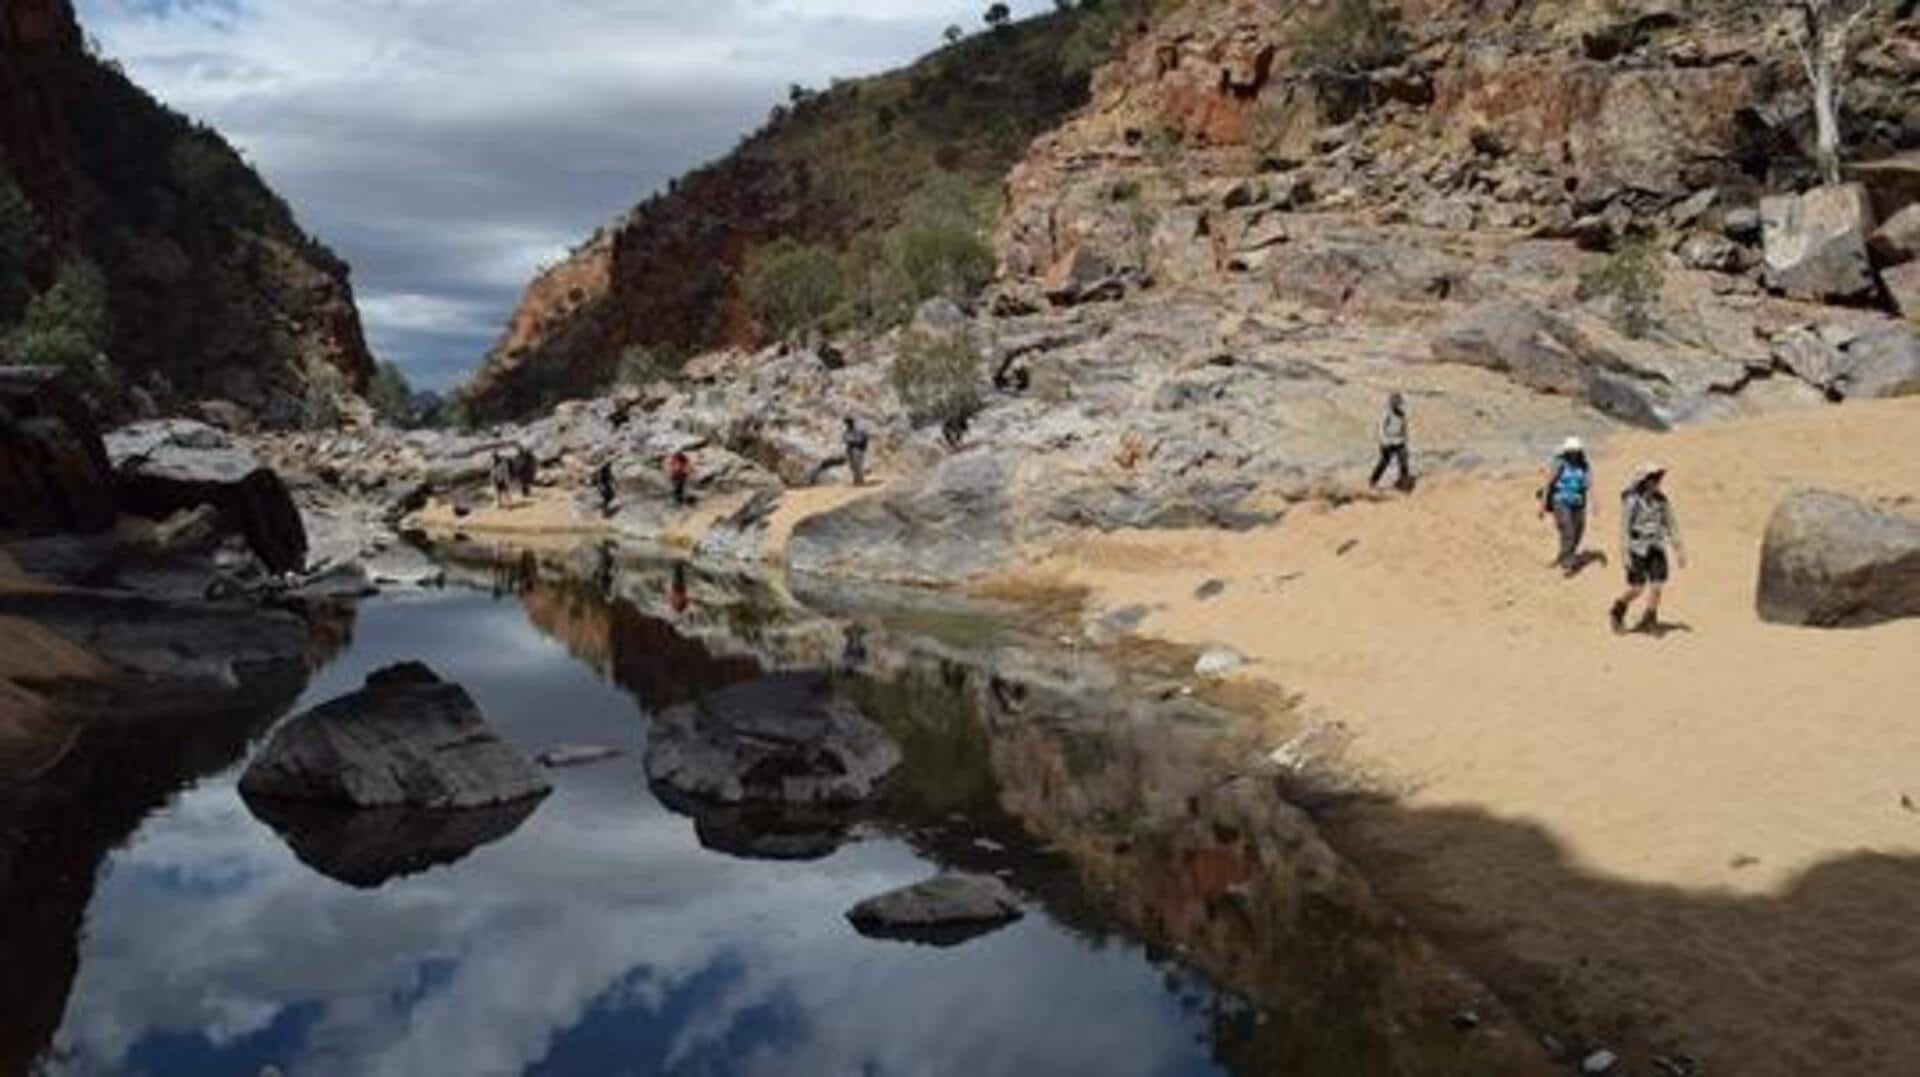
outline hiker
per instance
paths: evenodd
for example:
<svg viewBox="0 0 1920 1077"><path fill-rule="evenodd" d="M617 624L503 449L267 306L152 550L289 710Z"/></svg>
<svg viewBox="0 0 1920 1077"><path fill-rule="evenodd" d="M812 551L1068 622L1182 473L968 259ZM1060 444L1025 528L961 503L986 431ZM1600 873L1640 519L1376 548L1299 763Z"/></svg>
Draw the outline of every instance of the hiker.
<svg viewBox="0 0 1920 1077"><path fill-rule="evenodd" d="M1671 567L1686 568L1686 561L1675 513L1661 486L1667 469L1661 464L1647 464L1638 469L1622 496L1622 543L1626 557L1628 590L1611 606L1609 617L1615 632L1623 631L1631 605L1645 590L1648 596L1643 617L1634 630L1651 631L1658 628L1661 597Z"/></svg>
<svg viewBox="0 0 1920 1077"><path fill-rule="evenodd" d="M1402 489L1410 488L1412 481L1408 452L1408 425L1403 395L1394 391L1389 397L1388 406L1379 426L1379 458L1370 480L1370 487L1377 487L1391 462L1397 466L1397 485Z"/></svg>
<svg viewBox="0 0 1920 1077"><path fill-rule="evenodd" d="M678 505L686 505L688 501L686 490L690 475L691 466L688 454L682 450L677 450L668 457L667 467L674 503Z"/></svg>
<svg viewBox="0 0 1920 1077"><path fill-rule="evenodd" d="M533 485L536 479L537 462L532 452L523 445L517 447L514 462L514 470L523 498L531 499Z"/></svg>
<svg viewBox="0 0 1920 1077"><path fill-rule="evenodd" d="M868 436L851 415L844 418L844 443L853 485L857 487L865 485L865 459L868 446Z"/></svg>
<svg viewBox="0 0 1920 1077"><path fill-rule="evenodd" d="M505 506L510 496L511 486L511 466L505 454L496 448L491 456L491 480L497 509Z"/></svg>
<svg viewBox="0 0 1920 1077"><path fill-rule="evenodd" d="M1570 578L1580 567L1580 549L1585 534L1588 497L1591 484L1591 466L1579 437L1568 437L1551 463L1546 481L1539 492L1540 516L1552 514L1559 536L1559 551L1555 564Z"/></svg>
<svg viewBox="0 0 1920 1077"><path fill-rule="evenodd" d="M596 469L593 480L599 496L601 513L604 517L612 514L616 492L614 469L612 460L606 460Z"/></svg>

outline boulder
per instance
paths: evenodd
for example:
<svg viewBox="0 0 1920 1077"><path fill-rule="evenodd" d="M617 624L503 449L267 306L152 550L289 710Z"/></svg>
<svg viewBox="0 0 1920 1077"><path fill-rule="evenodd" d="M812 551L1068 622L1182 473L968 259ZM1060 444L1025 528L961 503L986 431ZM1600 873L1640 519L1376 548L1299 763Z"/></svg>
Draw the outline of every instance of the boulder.
<svg viewBox="0 0 1920 1077"><path fill-rule="evenodd" d="M318 801L359 808L394 806L435 809L476 808L545 795L552 788L533 763L491 730L464 688L443 681L422 663L408 662L369 674L363 688L287 720L249 765L240 780L240 791L252 797Z"/></svg>
<svg viewBox="0 0 1920 1077"><path fill-rule="evenodd" d="M1920 395L1920 331L1895 328L1864 334L1850 341L1845 348L1848 366L1844 388L1847 397L1858 399L1879 399Z"/></svg>
<svg viewBox="0 0 1920 1077"><path fill-rule="evenodd" d="M727 687L661 713L653 721L643 765L651 783L671 796L718 803L829 804L857 802L868 798L901 760L900 748L852 703L836 695L824 674L784 673Z"/></svg>
<svg viewBox="0 0 1920 1077"><path fill-rule="evenodd" d="M1920 258L1920 202L1905 207L1884 222L1869 239L1869 247L1878 264L1891 267L1908 263Z"/></svg>
<svg viewBox="0 0 1920 1077"><path fill-rule="evenodd" d="M861 901L846 912L847 919L861 934L950 945L971 938L1020 918L1023 914L1015 895L1005 883L993 876L964 873L943 873L933 878Z"/></svg>
<svg viewBox="0 0 1920 1077"><path fill-rule="evenodd" d="M1799 326L1777 333L1771 341L1772 353L1776 364L1832 399L1841 399L1844 395L1850 362L1840 346L1812 327Z"/></svg>
<svg viewBox="0 0 1920 1077"><path fill-rule="evenodd" d="M1538 391L1584 398L1591 382L1584 353L1587 342L1568 323L1531 305L1515 301L1497 301L1479 305L1444 328L1429 344L1435 360L1477 366L1504 372L1520 383Z"/></svg>
<svg viewBox="0 0 1920 1077"><path fill-rule="evenodd" d="M115 470L115 483L123 509L159 520L206 503L219 509L225 530L243 535L262 562L275 572L297 572L305 566L308 543L303 521L287 487L277 474L212 426L186 420L169 420L136 424L108 434L104 443Z"/></svg>
<svg viewBox="0 0 1920 1077"><path fill-rule="evenodd" d="M303 864L328 877L354 888L372 889L398 878L457 862L479 847L501 840L515 831L539 807L539 798L524 798L511 803L460 811L424 811L400 807L354 810L288 799L243 795L243 799L254 816L274 830Z"/></svg>
<svg viewBox="0 0 1920 1077"><path fill-rule="evenodd" d="M1009 490L1017 465L1014 452L970 452L945 458L916 485L898 487L807 518L796 525L786 547L788 568L795 573L839 573L900 582L943 583L966 579L1001 566L1015 550Z"/></svg>
<svg viewBox="0 0 1920 1077"><path fill-rule="evenodd" d="M53 367L0 367L0 529L15 529L39 535L65 531L93 533L112 525L116 514L111 468L90 409Z"/></svg>
<svg viewBox="0 0 1920 1077"><path fill-rule="evenodd" d="M1920 323L1920 261L1913 261L1883 270L1881 274L1882 282L1896 310L1908 321Z"/></svg>
<svg viewBox="0 0 1920 1077"><path fill-rule="evenodd" d="M1774 623L1823 627L1858 627L1920 615L1920 522L1882 511L1853 498L1831 492L1803 489L1792 493L1774 510L1763 539L1757 599L1760 617Z"/></svg>
<svg viewBox="0 0 1920 1077"><path fill-rule="evenodd" d="M1800 195L1776 195L1761 201L1765 269L1770 286L1790 296L1815 302L1859 300L1872 296L1876 286L1867 250L1867 236L1872 230L1872 211L1866 189L1857 183L1820 187Z"/></svg>

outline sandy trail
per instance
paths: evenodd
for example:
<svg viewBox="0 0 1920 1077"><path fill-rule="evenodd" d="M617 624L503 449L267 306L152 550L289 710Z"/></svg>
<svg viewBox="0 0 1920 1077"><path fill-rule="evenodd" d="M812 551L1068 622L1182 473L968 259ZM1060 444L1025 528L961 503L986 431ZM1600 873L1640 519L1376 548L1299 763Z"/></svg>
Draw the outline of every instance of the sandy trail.
<svg viewBox="0 0 1920 1077"><path fill-rule="evenodd" d="M1393 800L1334 824L1372 849L1384 888L1428 909L1438 934L1540 968L1611 952L1647 966L1633 988L1646 1008L1669 1006L1763 1042L1817 1017L1770 1008L1763 992L1770 972L1809 991L1908 998L1876 1023L1866 1002L1852 1018L1907 1042L1920 1024L1920 928L1920 888L1896 899L1879 886L1837 904L1859 918L1769 957L1777 967L1736 961L1711 979L1693 974L1742 938L1721 916L1702 926L1681 894L1744 910L1748 929L1794 934L1755 910L1789 910L1838 863L1890 857L1911 888L1920 878L1920 815L1901 806L1903 794L1920 804L1920 620L1849 632L1768 627L1753 612L1760 537L1778 497L1796 485L1820 485L1920 512L1920 399L1823 409L1658 436L1624 436L1597 452L1596 511L1587 543L1611 559L1570 582L1551 570L1553 527L1533 514L1537 476L1436 478L1409 498L1296 512L1278 526L1247 533L1127 534L1077 541L1045 569L1089 588L1098 606L1153 606L1140 631L1187 644L1228 643L1256 661L1247 674L1303 694L1306 719L1341 723L1343 763ZM1604 618L1621 585L1616 491L1632 466L1648 456L1664 461L1692 564L1668 591L1666 635L1615 637ZM1847 965L1863 936L1909 947L1905 956ZM1229 582L1223 594L1202 602L1194 589L1210 577ZM1920 1072L1920 1046L1910 1046L1901 1071ZM1599 989L1569 992L1593 1010ZM1805 1059L1838 1057L1831 1041Z"/></svg>

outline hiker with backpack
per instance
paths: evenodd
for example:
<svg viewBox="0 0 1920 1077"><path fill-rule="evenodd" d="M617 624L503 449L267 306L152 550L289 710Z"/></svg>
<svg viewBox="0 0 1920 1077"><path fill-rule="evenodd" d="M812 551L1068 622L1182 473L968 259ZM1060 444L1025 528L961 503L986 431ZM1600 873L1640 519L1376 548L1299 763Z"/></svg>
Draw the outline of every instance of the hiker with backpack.
<svg viewBox="0 0 1920 1077"><path fill-rule="evenodd" d="M1662 592L1672 567L1686 568L1686 560L1675 513L1661 486L1667 469L1661 464L1647 464L1639 468L1622 495L1622 546L1626 557L1628 590L1610 607L1609 618L1615 632L1624 631L1630 607L1645 591L1647 598L1644 613L1634 630L1643 632L1657 630Z"/></svg>
<svg viewBox="0 0 1920 1077"><path fill-rule="evenodd" d="M1403 395L1396 391L1390 395L1387 408L1380 422L1378 430L1379 456L1369 482L1369 487L1377 487L1391 464L1397 466L1396 485L1403 490L1411 488L1412 478L1408 452L1408 423Z"/></svg>
<svg viewBox="0 0 1920 1077"><path fill-rule="evenodd" d="M865 461L869 443L868 435L857 423L853 416L845 416L844 421L844 447L853 485L857 487L865 485Z"/></svg>
<svg viewBox="0 0 1920 1077"><path fill-rule="evenodd" d="M1539 491L1540 516L1552 514L1559 536L1559 551L1555 563L1567 576L1572 577L1580 568L1580 549L1585 533L1589 492L1591 487L1592 470L1580 438L1568 437L1551 463L1545 483Z"/></svg>

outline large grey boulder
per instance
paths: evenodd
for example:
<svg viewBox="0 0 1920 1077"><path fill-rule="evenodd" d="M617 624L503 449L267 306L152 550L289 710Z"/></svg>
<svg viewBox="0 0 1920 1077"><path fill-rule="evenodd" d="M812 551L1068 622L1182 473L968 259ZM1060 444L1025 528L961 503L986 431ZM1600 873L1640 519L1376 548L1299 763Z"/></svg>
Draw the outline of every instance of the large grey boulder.
<svg viewBox="0 0 1920 1077"><path fill-rule="evenodd" d="M123 509L159 520L206 503L218 508L225 529L243 535L259 559L277 573L304 569L308 546L304 523L288 488L278 475L220 430L191 420L165 420L134 424L106 435L105 448L115 470L116 486Z"/></svg>
<svg viewBox="0 0 1920 1077"><path fill-rule="evenodd" d="M861 934L951 945L1008 923L1023 916L1016 896L1004 882L993 876L962 873L944 873L933 878L861 901L846 913L848 919Z"/></svg>
<svg viewBox="0 0 1920 1077"><path fill-rule="evenodd" d="M1760 201L1765 269L1770 286L1790 296L1811 301L1857 300L1873 294L1875 282L1866 241L1873 228L1872 206L1864 186L1849 183L1818 188L1799 195L1771 196Z"/></svg>
<svg viewBox="0 0 1920 1077"><path fill-rule="evenodd" d="M1884 512L1847 496L1819 490L1798 490L1788 496L1772 514L1763 541L1757 599L1760 617L1771 622L1822 627L1864 626L1907 617L1920 617L1920 522Z"/></svg>
<svg viewBox="0 0 1920 1077"><path fill-rule="evenodd" d="M1442 329L1431 341L1430 350L1437 361L1484 367L1507 374L1521 384L1538 391L1581 398L1587 394L1591 380L1585 339L1566 321L1521 301L1494 301L1477 306Z"/></svg>
<svg viewBox="0 0 1920 1077"><path fill-rule="evenodd" d="M1865 334L1849 342L1845 349L1848 361L1845 389L1846 396L1856 399L1876 399L1920 395L1920 333L1910 329L1893 328Z"/></svg>
<svg viewBox="0 0 1920 1077"><path fill-rule="evenodd" d="M545 795L552 786L531 761L493 732L464 688L441 680L422 663L408 662L372 673L359 691L335 699L285 722L243 773L239 789L248 796L320 801L355 807L403 806L434 809L475 808Z"/></svg>
<svg viewBox="0 0 1920 1077"><path fill-rule="evenodd" d="M1013 552L1014 527L1009 489L1017 465L1012 452L973 451L944 459L918 483L894 489L800 521L789 538L786 549L788 568L795 573L838 573L899 582L942 583L964 580L1001 566Z"/></svg>
<svg viewBox="0 0 1920 1077"><path fill-rule="evenodd" d="M824 674L783 673L727 687L660 714L652 723L644 764L650 782L670 796L717 803L826 804L854 803L868 798L901 761L899 747L852 703L836 695Z"/></svg>

